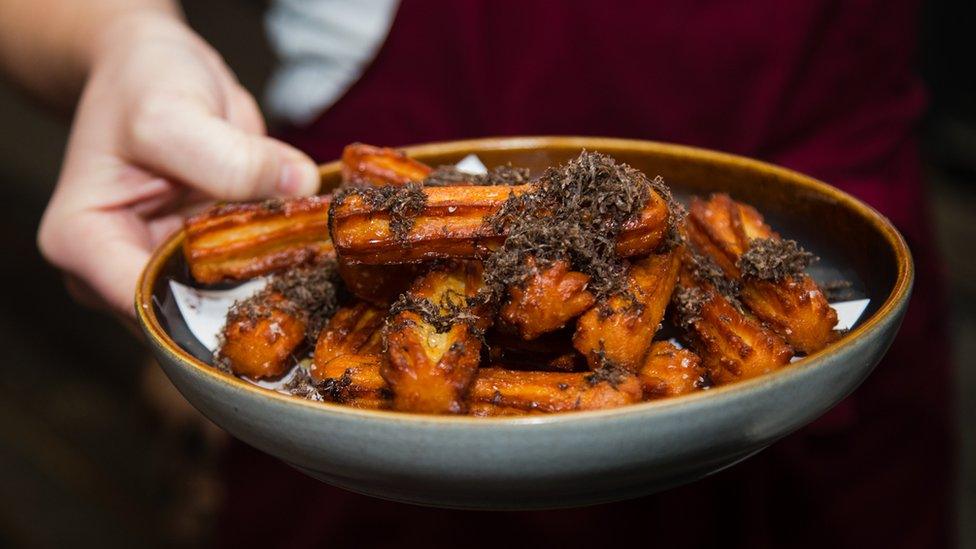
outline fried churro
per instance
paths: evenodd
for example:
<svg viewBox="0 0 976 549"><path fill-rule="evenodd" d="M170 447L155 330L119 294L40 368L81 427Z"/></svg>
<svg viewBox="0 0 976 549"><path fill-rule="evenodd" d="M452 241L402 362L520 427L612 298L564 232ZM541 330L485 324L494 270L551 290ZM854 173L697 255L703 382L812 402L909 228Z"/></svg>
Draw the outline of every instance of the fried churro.
<svg viewBox="0 0 976 549"><path fill-rule="evenodd" d="M250 298L237 302L231 307L221 334L221 344L215 355L216 362L234 373L255 379L280 377L294 363L293 354L303 343L315 341L322 327L333 315L337 307L336 266L333 258L321 258L316 261L281 272L273 276L266 287Z"/></svg>
<svg viewBox="0 0 976 549"><path fill-rule="evenodd" d="M532 340L543 334L559 329L593 305L595 298L586 288L590 277L582 273L569 271L569 261L560 260L543 270L536 270L524 284L513 284L509 289L509 298L500 311L500 318L517 329L523 339ZM529 257L533 268L536 261Z"/></svg>
<svg viewBox="0 0 976 549"><path fill-rule="evenodd" d="M715 284L697 271L694 263L683 260L677 288L674 295L676 317L676 323L685 330L686 337L702 360L713 382L719 385L754 377L774 371L787 365L793 355L793 350L779 335L764 326L760 321L743 310L730 296L723 294Z"/></svg>
<svg viewBox="0 0 976 549"><path fill-rule="evenodd" d="M616 380L597 378L591 373L534 372L516 371L503 366L479 369L465 398L465 408L470 415L487 416L520 415L531 413L552 413L570 411L604 409L640 402L641 386L637 377L628 375ZM380 371L379 355L345 355L344 361L333 361L327 371L327 376L319 386L325 400L366 408L385 408L390 406L390 395Z"/></svg>
<svg viewBox="0 0 976 549"><path fill-rule="evenodd" d="M629 284L626 293L618 294L601 301L579 318L573 340L574 346L587 360L592 367L596 368L604 361L609 361L632 372L637 372L641 366L661 322L675 286L680 259L679 248L667 253L652 255L634 262L628 272Z"/></svg>
<svg viewBox="0 0 976 549"><path fill-rule="evenodd" d="M652 346L639 372L639 377L645 399L657 399L686 394L709 386L711 381L701 363L701 358L693 352L687 349L682 349L667 341L656 341Z"/></svg>
<svg viewBox="0 0 976 549"><path fill-rule="evenodd" d="M385 192L381 189L356 189L338 198L332 210L331 233L338 253L348 262L372 264L408 263L441 258L484 258L503 243L508 232L507 226L488 223L489 218L499 210L511 196L518 196L534 189L532 185L515 186L405 187ZM616 250L622 256L633 256L652 251L663 240L667 228L668 210L665 201L658 196L653 196L635 218L624 224L617 239ZM399 215L384 204L411 201L417 205L415 211L406 216Z"/></svg>
<svg viewBox="0 0 976 549"><path fill-rule="evenodd" d="M377 147L360 143L353 143L344 148L341 160L341 174L344 186L399 186L411 182L423 180L431 173L431 168L424 164L410 158L403 153L394 149Z"/></svg>
<svg viewBox="0 0 976 549"><path fill-rule="evenodd" d="M410 290L393 305L385 336L388 354L382 373L393 393L394 407L399 410L432 413L460 413L464 411L463 397L479 366L481 347L481 334L486 325L486 317L480 315L478 308L469 305L469 299L476 296L483 283L480 265L474 262L463 262L458 264L441 266L420 277Z"/></svg>
<svg viewBox="0 0 976 549"><path fill-rule="evenodd" d="M382 346L382 336L381 329L386 319L386 310L380 309L363 302L351 306L340 308L326 324L318 336L309 373L313 380L320 381L324 378L322 372L326 371L330 362L344 355L380 353Z"/></svg>
<svg viewBox="0 0 976 549"><path fill-rule="evenodd" d="M692 200L687 228L689 240L700 252L708 256L723 272L725 276L739 283L739 298L757 317L766 323L799 352L812 353L829 344L835 337L833 330L838 318L820 288L804 271L813 258L793 241L784 240L767 225L760 214L752 207L734 201L726 194L715 194L706 201L696 198Z"/></svg>
<svg viewBox="0 0 976 549"><path fill-rule="evenodd" d="M275 199L258 202L223 204L216 205L188 219L185 224L184 256L194 279L205 284L253 278L307 262L333 253L332 243L328 236L328 211L331 197L317 196L297 199Z"/></svg>

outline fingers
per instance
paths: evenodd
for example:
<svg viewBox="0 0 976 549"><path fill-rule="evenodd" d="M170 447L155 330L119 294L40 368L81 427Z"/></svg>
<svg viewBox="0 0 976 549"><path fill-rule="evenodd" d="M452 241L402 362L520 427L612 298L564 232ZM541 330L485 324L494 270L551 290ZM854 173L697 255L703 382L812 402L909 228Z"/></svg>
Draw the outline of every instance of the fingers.
<svg viewBox="0 0 976 549"><path fill-rule="evenodd" d="M225 110L227 120L234 126L248 133L262 135L266 134L266 126L258 104L250 93L238 84L231 84L232 89L228 92L227 105Z"/></svg>
<svg viewBox="0 0 976 549"><path fill-rule="evenodd" d="M146 100L133 112L127 144L133 159L150 170L177 180L220 199L241 200L285 195L292 196L312 194L318 190L319 180L317 168L308 157L295 149L263 135L250 133L215 115L205 105L186 97L170 97L159 95ZM240 125L252 130L260 127L248 104L237 103L228 114Z"/></svg>
<svg viewBox="0 0 976 549"><path fill-rule="evenodd" d="M144 267L148 263L149 254L145 249L124 240L106 241L107 245L98 251L106 257L97 256L93 254L83 262L79 270L83 278L89 281L94 290L106 301L110 309L127 317L135 317L134 297L137 283Z"/></svg>
<svg viewBox="0 0 976 549"><path fill-rule="evenodd" d="M264 121L254 98L243 89L216 53L183 25L144 25L132 28L123 47L107 48L92 71L79 104L58 186L45 213L37 240L46 259L84 283L73 285L80 298L96 297L117 311L133 316L132 298L140 273L156 243L181 224L176 216L191 198L243 200L273 196L313 194L319 187L318 169L306 155L265 135Z"/></svg>
<svg viewBox="0 0 976 549"><path fill-rule="evenodd" d="M152 249L182 226L182 214L151 214L148 219L140 206L149 205L172 194L172 186L150 176L131 173L126 176L116 175L126 183L120 187L130 192L115 197L120 203L104 208L78 207L78 200L64 193L56 195L42 218L38 235L38 246L48 261L65 271L68 276L68 289L73 298L81 304L100 309L108 309L130 318L134 316L133 299L136 283ZM89 183L83 176L75 176L78 188L99 191L99 186ZM137 199L137 205L128 203Z"/></svg>
<svg viewBox="0 0 976 549"><path fill-rule="evenodd" d="M130 317L134 315L133 298L137 281L145 264L148 260L151 237L135 216L127 212L120 211L111 213L84 213L71 218L53 221L43 220L39 237L39 244L43 254L51 262L81 279L103 303L113 310ZM96 304L96 302L78 295L73 291L73 296L84 304ZM76 290L82 286L75 285Z"/></svg>

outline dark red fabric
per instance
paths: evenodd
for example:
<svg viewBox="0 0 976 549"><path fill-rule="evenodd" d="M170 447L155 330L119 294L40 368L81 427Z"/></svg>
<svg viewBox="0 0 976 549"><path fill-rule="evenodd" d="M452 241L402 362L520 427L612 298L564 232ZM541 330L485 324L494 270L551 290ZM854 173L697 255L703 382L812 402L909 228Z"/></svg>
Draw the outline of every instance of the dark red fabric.
<svg viewBox="0 0 976 549"><path fill-rule="evenodd" d="M483 513L436 510L379 501L318 484L253 450L238 447L227 462L229 502L222 524L223 541L235 545L363 545L490 546L535 543L568 547L632 538L671 547L714 545L761 547L801 546L940 547L951 542L952 430L944 304L936 254L929 232L915 134L926 101L915 70L916 0L709 0L604 2L409 0L403 2L388 40L362 79L313 125L284 135L319 160L336 159L343 145L353 141L392 145L503 134L579 134L643 138L691 144L762 158L817 176L857 195L890 217L910 241L918 269L915 294L899 338L871 378L852 396L820 420L747 461L710 478L641 500L570 511L529 513Z"/></svg>

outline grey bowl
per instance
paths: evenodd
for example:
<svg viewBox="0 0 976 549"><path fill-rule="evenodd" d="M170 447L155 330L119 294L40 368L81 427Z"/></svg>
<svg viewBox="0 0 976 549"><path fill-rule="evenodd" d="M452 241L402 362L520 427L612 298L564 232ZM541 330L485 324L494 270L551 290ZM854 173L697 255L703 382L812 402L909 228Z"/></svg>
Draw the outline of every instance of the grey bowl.
<svg viewBox="0 0 976 549"><path fill-rule="evenodd" d="M440 417L356 409L294 398L263 389L211 368L185 340L185 329L164 314L169 278L186 279L181 250L183 233L176 234L155 253L142 276L136 296L138 319L162 368L188 401L228 433L322 481L367 495L423 505L484 509L525 509L571 507L637 497L699 478L735 464L822 415L857 387L881 359L896 334L909 300L913 276L911 255L903 239L884 217L854 198L826 184L794 172L749 159L692 148L650 142L599 138L534 137L486 139L408 147L407 153L433 165L453 163L469 153L476 153L490 166L508 161L537 169L566 160L584 149L608 153L652 175L661 174L679 194L723 191L757 206L781 233L800 240L824 259L815 275L823 281L839 275L855 283L855 291L872 299L864 320L838 342L792 366L760 378L691 395L611 410L513 418ZM322 167L323 187L335 186L340 176L336 162Z"/></svg>

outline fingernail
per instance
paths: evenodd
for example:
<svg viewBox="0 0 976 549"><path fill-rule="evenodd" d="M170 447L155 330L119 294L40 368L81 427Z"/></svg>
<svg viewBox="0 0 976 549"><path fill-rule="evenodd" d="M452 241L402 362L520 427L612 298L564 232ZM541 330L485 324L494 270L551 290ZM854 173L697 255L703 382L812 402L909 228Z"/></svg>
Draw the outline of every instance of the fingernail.
<svg viewBox="0 0 976 549"><path fill-rule="evenodd" d="M317 188L317 173L310 169L307 162L289 162L285 161L282 165L278 183L278 189L282 194L291 195L302 195L314 193Z"/></svg>

